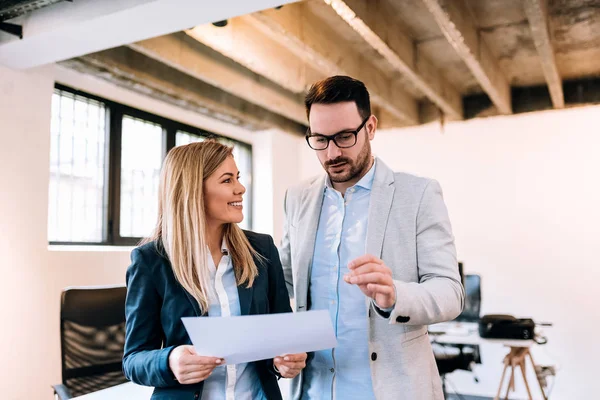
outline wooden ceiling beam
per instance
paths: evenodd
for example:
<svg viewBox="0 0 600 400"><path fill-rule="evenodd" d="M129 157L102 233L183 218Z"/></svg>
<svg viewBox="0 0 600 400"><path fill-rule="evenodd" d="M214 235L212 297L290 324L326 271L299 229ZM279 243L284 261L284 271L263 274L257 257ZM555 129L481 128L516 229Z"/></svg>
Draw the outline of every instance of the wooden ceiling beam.
<svg viewBox="0 0 600 400"><path fill-rule="evenodd" d="M324 0L339 16L391 65L408 80L408 82L417 92L426 97L447 115L453 119L463 119L462 98L457 89L447 81L443 75L426 57L417 53L416 46L409 36L398 30L398 23L390 10L386 8L387 3L380 1L350 0Z"/></svg>
<svg viewBox="0 0 600 400"><path fill-rule="evenodd" d="M61 62L62 66L106 80L119 86L127 88L148 96L206 116L251 130L261 130L275 128L298 134L304 134L305 130L304 126L230 94L135 51L126 47L119 47L114 49L104 51Z"/></svg>
<svg viewBox="0 0 600 400"><path fill-rule="evenodd" d="M256 29L246 17L237 17L228 20L227 26L218 27L211 24L200 25L186 31L189 36L236 62L257 74L267 78L285 89L297 94L303 94L307 90L309 83L321 79L322 75L303 60L297 57L278 41Z"/></svg>
<svg viewBox="0 0 600 400"><path fill-rule="evenodd" d="M302 124L306 124L306 114L301 97L285 90L259 75L247 69L207 47L202 45L192 38L182 33L178 33L146 40L129 45L134 50L163 63L184 73L218 88L247 101Z"/></svg>
<svg viewBox="0 0 600 400"><path fill-rule="evenodd" d="M486 44L479 35L471 13L463 0L421 0L436 22L450 44L465 63L478 82L501 114L512 114L510 85Z"/></svg>
<svg viewBox="0 0 600 400"><path fill-rule="evenodd" d="M541 60L542 69L547 83L550 95L554 108L564 108L565 104L562 82L555 59L554 50L552 45L549 30L548 19L547 0L523 0L524 11L528 19L533 39L538 53Z"/></svg>
<svg viewBox="0 0 600 400"><path fill-rule="evenodd" d="M348 75L364 82L370 92L373 104L377 106L395 118L408 125L414 125L419 123L419 118L417 102L399 82L391 81L365 57L354 50L351 45L341 38L330 28L322 23L314 17L304 2L287 5L279 10L271 9L241 17L254 25L256 29L267 35L287 48L299 58L306 60L325 76L340 75Z"/></svg>

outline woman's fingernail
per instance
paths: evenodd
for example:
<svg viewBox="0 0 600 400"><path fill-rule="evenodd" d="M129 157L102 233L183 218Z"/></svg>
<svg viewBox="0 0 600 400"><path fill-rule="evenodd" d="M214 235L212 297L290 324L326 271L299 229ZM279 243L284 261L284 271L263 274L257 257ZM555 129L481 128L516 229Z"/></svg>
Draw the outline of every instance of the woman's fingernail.
<svg viewBox="0 0 600 400"><path fill-rule="evenodd" d="M216 364L221 364L222 360L221 359L217 359L216 362Z"/></svg>
<svg viewBox="0 0 600 400"><path fill-rule="evenodd" d="M284 357L285 362L286 361L289 361L289 357Z"/></svg>

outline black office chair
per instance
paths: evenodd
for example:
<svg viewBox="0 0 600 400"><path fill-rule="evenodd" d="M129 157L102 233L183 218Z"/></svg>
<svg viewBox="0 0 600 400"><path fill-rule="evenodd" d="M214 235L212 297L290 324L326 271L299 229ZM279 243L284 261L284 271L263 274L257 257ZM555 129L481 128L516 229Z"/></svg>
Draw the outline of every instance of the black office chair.
<svg viewBox="0 0 600 400"><path fill-rule="evenodd" d="M446 397L446 374L459 370L463 370L472 371L473 365L481 363L480 350L478 345L448 344L435 343L435 340L432 345L437 366L442 382L444 397ZM473 274L468 274L463 277L463 282L465 290L465 304L463 312L454 320L458 322L479 322L481 303L481 276Z"/></svg>
<svg viewBox="0 0 600 400"><path fill-rule="evenodd" d="M124 313L126 289L123 285L116 287L76 287L64 289L61 298L61 320L60 325L61 347L62 383L53 387L56 399L65 400L120 384L127 381L122 372L122 363L125 335L125 313Z"/></svg>

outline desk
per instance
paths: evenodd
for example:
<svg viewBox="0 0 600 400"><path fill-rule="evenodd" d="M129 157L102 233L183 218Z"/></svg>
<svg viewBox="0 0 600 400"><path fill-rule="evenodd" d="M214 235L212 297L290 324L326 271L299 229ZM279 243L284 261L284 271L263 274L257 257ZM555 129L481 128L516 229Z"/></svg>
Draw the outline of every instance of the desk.
<svg viewBox="0 0 600 400"><path fill-rule="evenodd" d="M137 385L133 383L129 382L84 395L73 398L73 400L113 400L117 399L136 400L146 400L150 399L154 388L150 387Z"/></svg>
<svg viewBox="0 0 600 400"><path fill-rule="evenodd" d="M515 372L519 367L527 391L529 400L531 400L532 396L526 376L526 360L529 359L535 372L536 366L531 354L530 349L536 342L531 340L497 339L486 339L479 336L477 323L464 323L450 322L446 323L436 324L429 327L430 338L432 343L445 344L468 345L479 345L485 343L493 343L502 345L510 348L509 352L504 358L504 366L497 394L494 400L499 400L507 370L510 369L510 375L504 399L508 399L509 391L515 387ZM542 382L537 379L543 399L548 400L543 389Z"/></svg>
<svg viewBox="0 0 600 400"><path fill-rule="evenodd" d="M517 347L528 348L536 343L532 340L498 339L486 339L479 336L477 323L461 322L457 323L452 322L448 323L442 323L429 326L429 332L432 342L442 344L452 344L479 345L483 343L490 343L503 345L509 347Z"/></svg>

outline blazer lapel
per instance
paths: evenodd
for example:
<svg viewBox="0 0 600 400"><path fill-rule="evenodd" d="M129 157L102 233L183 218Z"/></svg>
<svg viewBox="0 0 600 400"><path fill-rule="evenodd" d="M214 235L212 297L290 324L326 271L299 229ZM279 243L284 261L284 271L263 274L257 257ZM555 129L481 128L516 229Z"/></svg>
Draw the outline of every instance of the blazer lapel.
<svg viewBox="0 0 600 400"><path fill-rule="evenodd" d="M241 315L249 315L250 307L252 303L253 291L254 285L248 289L245 284L237 286L241 313Z"/></svg>
<svg viewBox="0 0 600 400"><path fill-rule="evenodd" d="M395 190L393 171L378 159L377 162L370 200L368 225L367 232L367 253L375 256L381 259L384 236L387 225Z"/></svg>
<svg viewBox="0 0 600 400"><path fill-rule="evenodd" d="M317 231L323 199L326 177L318 179L303 192L300 202L302 208L298 222L298 237L296 243L300 243L298 253L298 268L296 269L295 284L298 290L296 294L297 307L306 307L306 299L308 291L308 285Z"/></svg>
<svg viewBox="0 0 600 400"><path fill-rule="evenodd" d="M377 159L377 163L375 173L371 194L367 232L367 242L366 247L367 253L375 256L381 259L383 242L395 190L393 171L386 166L381 160ZM365 303L367 310L367 315L370 315L371 298L365 296Z"/></svg>
<svg viewBox="0 0 600 400"><path fill-rule="evenodd" d="M194 297L186 290L182 287L181 287L191 304L193 308L196 315L196 316L200 316L208 314L206 313L202 314L198 303Z"/></svg>

